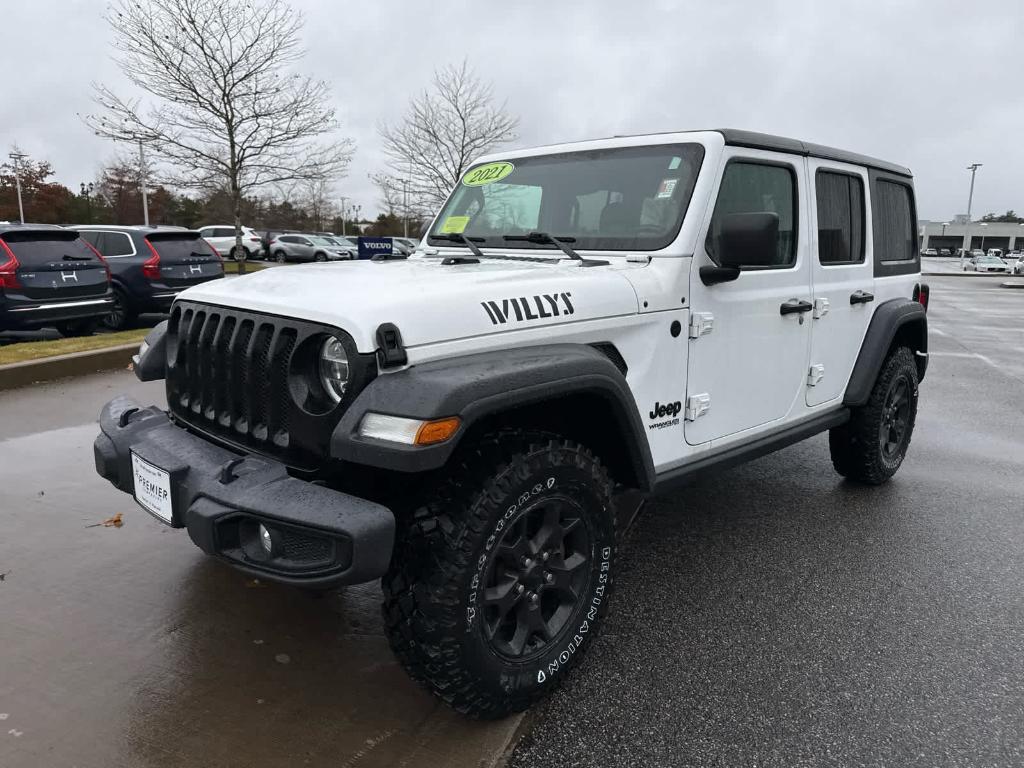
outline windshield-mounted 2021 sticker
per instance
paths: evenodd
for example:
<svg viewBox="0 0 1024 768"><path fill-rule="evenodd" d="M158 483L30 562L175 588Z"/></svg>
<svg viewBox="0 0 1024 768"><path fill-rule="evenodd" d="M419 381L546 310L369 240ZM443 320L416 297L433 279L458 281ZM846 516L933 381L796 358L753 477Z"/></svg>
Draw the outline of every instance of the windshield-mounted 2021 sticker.
<svg viewBox="0 0 1024 768"><path fill-rule="evenodd" d="M457 233L459 234L463 233L470 220L470 216L450 216L445 219L442 225L440 232L443 234Z"/></svg>
<svg viewBox="0 0 1024 768"><path fill-rule="evenodd" d="M498 181L505 178L514 171L514 167L511 163L505 162L495 162L479 166L469 171L463 179L462 184L466 186L484 186Z"/></svg>

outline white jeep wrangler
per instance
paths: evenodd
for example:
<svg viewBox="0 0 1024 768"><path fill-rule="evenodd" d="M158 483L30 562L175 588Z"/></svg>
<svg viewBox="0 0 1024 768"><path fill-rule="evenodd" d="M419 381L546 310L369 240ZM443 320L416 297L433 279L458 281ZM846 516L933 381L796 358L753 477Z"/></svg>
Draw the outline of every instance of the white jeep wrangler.
<svg viewBox="0 0 1024 768"><path fill-rule="evenodd" d="M927 354L927 287L921 284L913 184L908 169L849 152L751 132L720 130L618 138L499 153L469 169L413 257L283 268L194 287L176 299L169 320L150 332L135 361L141 380L166 379L168 411L120 397L104 406L94 452L98 472L169 526L186 529L197 546L253 576L317 590L382 578L386 628L394 651L410 673L460 712L491 718L522 709L552 689L581 658L606 614L615 570L617 518L633 512L618 500L664 491L707 469L727 467L828 430L833 467L852 481L881 484L898 470L910 442Z"/></svg>

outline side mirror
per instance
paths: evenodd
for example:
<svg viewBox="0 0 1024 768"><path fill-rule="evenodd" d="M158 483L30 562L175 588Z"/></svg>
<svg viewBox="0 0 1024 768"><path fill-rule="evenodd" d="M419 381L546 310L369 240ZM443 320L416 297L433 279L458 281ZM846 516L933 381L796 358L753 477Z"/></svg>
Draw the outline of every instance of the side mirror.
<svg viewBox="0 0 1024 768"><path fill-rule="evenodd" d="M720 266L735 268L768 266L776 262L778 250L779 221L778 214L767 212L729 214L723 217L716 245L716 255Z"/></svg>

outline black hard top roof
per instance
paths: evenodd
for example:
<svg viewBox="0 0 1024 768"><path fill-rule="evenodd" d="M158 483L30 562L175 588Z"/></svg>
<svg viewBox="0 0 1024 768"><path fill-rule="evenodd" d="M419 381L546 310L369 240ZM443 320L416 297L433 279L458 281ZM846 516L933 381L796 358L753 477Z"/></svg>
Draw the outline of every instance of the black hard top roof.
<svg viewBox="0 0 1024 768"><path fill-rule="evenodd" d="M753 148L797 154L865 166L895 174L912 177L911 171L906 167L864 155L830 147L779 136L735 129L713 129L724 136L726 145Z"/></svg>

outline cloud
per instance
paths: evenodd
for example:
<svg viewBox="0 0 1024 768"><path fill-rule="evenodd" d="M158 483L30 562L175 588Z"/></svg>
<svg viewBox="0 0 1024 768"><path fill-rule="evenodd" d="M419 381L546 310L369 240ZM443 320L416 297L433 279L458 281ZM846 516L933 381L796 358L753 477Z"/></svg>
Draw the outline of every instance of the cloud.
<svg viewBox="0 0 1024 768"><path fill-rule="evenodd" d="M627 2L620 0L524 0L508 3L463 0L350 2L294 0L305 16L308 54L301 69L330 81L344 132L359 143L349 177L337 189L373 211L378 197L367 176L384 165L375 129L378 121L399 119L410 94L427 87L434 68L466 58L521 118L519 146L618 134L725 126L778 133L869 154L909 166L915 171L921 217L943 220L966 209L967 163L980 162L974 212L1024 210L1020 182L1024 148L1018 137L1024 121L1024 101L1019 94L1019 30L1024 27L1024 5L1017 0L980 0L967 6L951 0L787 1ZM114 148L90 135L75 113L90 111L90 82L124 85L113 61L100 0L38 0L5 9L5 28L27 30L5 41L5 62L16 62L5 81L1 143L17 142L32 155L52 161L59 179L73 188L91 177Z"/></svg>

